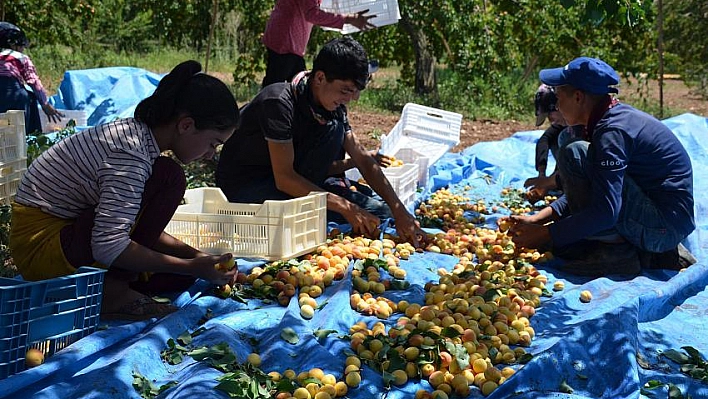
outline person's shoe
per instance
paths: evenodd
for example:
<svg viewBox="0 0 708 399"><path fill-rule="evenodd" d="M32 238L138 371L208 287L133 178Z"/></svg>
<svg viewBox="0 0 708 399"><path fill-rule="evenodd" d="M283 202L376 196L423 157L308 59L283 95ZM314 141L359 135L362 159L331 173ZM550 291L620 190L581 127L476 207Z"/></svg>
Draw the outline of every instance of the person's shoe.
<svg viewBox="0 0 708 399"><path fill-rule="evenodd" d="M635 275L640 273L641 269L639 255L637 248L628 243L612 244L591 241L587 241L582 244L580 249L561 251L555 255L565 261L559 268L562 271L581 276L596 277L621 274L630 275ZM585 251L579 254L580 250Z"/></svg>
<svg viewBox="0 0 708 399"><path fill-rule="evenodd" d="M680 270L688 267L696 263L697 260L686 247L679 243L677 247L668 251L660 253L655 253L644 251L640 252L641 267L645 269L657 269Z"/></svg>
<svg viewBox="0 0 708 399"><path fill-rule="evenodd" d="M128 303L124 304L116 309L110 310L104 302L101 309L100 318L105 321L114 320L120 320L137 321L148 320L154 318L162 318L180 309L173 305L156 300L153 298L144 295Z"/></svg>

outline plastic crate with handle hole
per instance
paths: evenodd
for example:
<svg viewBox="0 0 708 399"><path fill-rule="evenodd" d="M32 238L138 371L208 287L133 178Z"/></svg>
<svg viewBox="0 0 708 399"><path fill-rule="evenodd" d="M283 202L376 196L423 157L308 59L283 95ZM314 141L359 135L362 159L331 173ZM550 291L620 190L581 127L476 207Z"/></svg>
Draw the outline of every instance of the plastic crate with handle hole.
<svg viewBox="0 0 708 399"><path fill-rule="evenodd" d="M304 197L280 201L268 200L261 204L252 204L230 203L219 188L198 188L187 190L184 205L180 205L168 225L165 231L185 243L202 251L213 254L233 253L235 257L271 260L290 259L312 251L326 241L327 205L327 192L314 192Z"/></svg>
<svg viewBox="0 0 708 399"><path fill-rule="evenodd" d="M398 23L401 17L397 0L322 0L320 7L322 10L338 14L355 14L365 10L369 11L364 15L373 15L376 16L368 21L377 27ZM338 31L344 34L359 32L359 29L353 25L345 24L342 29L324 27L322 29Z"/></svg>
<svg viewBox="0 0 708 399"><path fill-rule="evenodd" d="M3 164L24 159L26 162L26 141L24 117L24 111L19 111L11 110L4 113L0 113L0 164Z"/></svg>
<svg viewBox="0 0 708 399"><path fill-rule="evenodd" d="M26 369L25 355L30 348L39 350L49 357L95 331L99 323L105 270L91 267L80 267L75 274L41 281L25 281L17 279L0 278L0 380Z"/></svg>
<svg viewBox="0 0 708 399"><path fill-rule="evenodd" d="M443 155L460 142L460 135L462 120L461 114L411 103L404 105L401 117L394 127L388 134L381 137L380 152L386 155L394 156L408 163L415 162L425 171L421 175L419 181L421 185L427 184L427 172L429 167L434 165Z"/></svg>
<svg viewBox="0 0 708 399"><path fill-rule="evenodd" d="M414 163L405 163L400 166L394 166L383 168L383 172L396 194L403 204L407 207L415 202L417 191L418 172L419 168L418 164ZM350 180L361 182L363 178L359 170L355 168L346 171L345 175Z"/></svg>

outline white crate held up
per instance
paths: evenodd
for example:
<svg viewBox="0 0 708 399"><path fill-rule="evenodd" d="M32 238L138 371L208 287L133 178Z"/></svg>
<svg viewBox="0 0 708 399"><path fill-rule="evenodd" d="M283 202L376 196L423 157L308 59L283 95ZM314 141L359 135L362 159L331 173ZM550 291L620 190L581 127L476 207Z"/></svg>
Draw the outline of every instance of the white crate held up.
<svg viewBox="0 0 708 399"><path fill-rule="evenodd" d="M446 152L459 143L462 120L461 114L411 103L404 105L401 117L395 126L388 134L381 137L381 143L380 152L387 155L392 155L406 162L417 162L425 171L419 181L424 186L427 182L427 169L440 159ZM414 155L425 154L425 160L411 159ZM414 152L400 151L404 149L409 149Z"/></svg>
<svg viewBox="0 0 708 399"><path fill-rule="evenodd" d="M189 190L185 194L186 204L180 205L165 231L180 240L202 251L213 254L232 253L237 257L271 260L290 259L312 251L326 241L326 212L327 194L323 192L314 192L307 196L283 201L268 200L261 204L250 204L230 203L219 188L198 188Z"/></svg>
<svg viewBox="0 0 708 399"><path fill-rule="evenodd" d="M369 11L364 15L375 15L375 17L369 20L374 26L379 27L397 23L401 17L397 0L322 0L320 7L322 10L338 14L354 14L365 10ZM334 30L346 34L354 33L360 30L353 25L345 24L342 29L326 28L322 28L328 30Z"/></svg>
<svg viewBox="0 0 708 399"><path fill-rule="evenodd" d="M383 173L391 185L394 191L403 204L407 207L414 202L416 198L418 174L419 166L415 163L405 163L402 165L383 168ZM363 177L358 169L354 168L346 171L345 175L349 180L358 181Z"/></svg>
<svg viewBox="0 0 708 399"><path fill-rule="evenodd" d="M87 126L87 112L84 110L72 110L58 109L58 111L64 115L59 122L53 122L48 120L48 118L44 112L40 111L40 120L43 132L47 133L64 129L72 118L75 122L76 126Z"/></svg>

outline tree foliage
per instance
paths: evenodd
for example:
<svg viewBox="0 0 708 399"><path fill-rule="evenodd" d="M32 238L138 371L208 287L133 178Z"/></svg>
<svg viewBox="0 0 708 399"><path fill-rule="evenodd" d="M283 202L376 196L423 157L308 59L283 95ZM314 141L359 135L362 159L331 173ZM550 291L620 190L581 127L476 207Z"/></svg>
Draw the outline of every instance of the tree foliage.
<svg viewBox="0 0 708 399"><path fill-rule="evenodd" d="M708 31L708 3L704 0L664 0L664 12L666 16L664 20L666 47L683 61L678 64L678 71L683 75L686 82L692 87L704 98L708 99L708 39L706 35Z"/></svg>
<svg viewBox="0 0 708 399"><path fill-rule="evenodd" d="M456 73L471 97L493 94L502 76L517 72L525 79L532 79L539 68L563 64L576 56L584 55L601 57L618 69L629 73L642 72L655 75L657 71L656 40L656 13L652 3L638 0L398 0L403 23L354 34L383 66L395 64L402 68L401 83L407 85L444 84L434 79L420 79L425 74L435 74L441 65ZM0 9L3 19L22 25L35 43L64 45L83 48L132 52L163 46L188 46L202 50L207 42L214 3L206 0L167 1L159 0L2 0ZM234 76L239 83L253 82L257 73L263 70L265 49L259 41L275 0L217 0L219 9L211 56L228 55L234 62ZM682 62L686 76L705 77L706 51L706 2L697 0L666 0L667 51L675 53ZM312 56L324 42L338 33L315 28L308 47L308 55ZM417 92L430 93L428 87Z"/></svg>

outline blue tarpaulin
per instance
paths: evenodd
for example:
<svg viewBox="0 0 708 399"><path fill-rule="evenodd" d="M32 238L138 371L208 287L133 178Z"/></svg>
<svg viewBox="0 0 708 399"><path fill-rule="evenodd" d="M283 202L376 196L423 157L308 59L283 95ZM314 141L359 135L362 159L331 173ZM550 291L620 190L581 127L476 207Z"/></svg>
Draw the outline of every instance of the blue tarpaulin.
<svg viewBox="0 0 708 399"><path fill-rule="evenodd" d="M708 398L708 385L681 373L677 364L660 355L663 351L691 346L708 355L707 327L708 283L705 236L708 225L708 150L708 118L687 114L664 120L690 153L694 169L697 229L684 243L700 261L683 272L652 270L633 278L608 277L594 279L574 277L554 269L552 264L537 266L549 278L549 286L560 279L566 288L543 300L531 322L536 334L528 351L535 356L526 364L513 366L518 371L487 398L614 398L667 397L667 387L643 393L642 386L651 380L675 384L682 392L696 398ZM317 366L341 379L350 342L340 338L355 322L364 321L371 327L378 319L360 314L350 308L351 280L348 273L345 279L334 282L317 301L324 305L311 320L302 319L296 299L286 307L250 299L247 304L211 297L209 284L199 282L173 299L181 310L155 322L116 323L83 339L49 358L45 364L0 381L0 398L140 398L132 385L134 371L154 381L157 386L176 380L179 384L158 396L162 398L224 398L228 396L214 389L221 372L189 358L176 366L167 365L159 356L169 339L198 328L198 322L209 308L215 316L204 324L208 331L195 338L194 346L227 343L242 362L251 351L261 353L263 371L306 370ZM534 145L542 131L520 132L502 141L479 143L459 153L448 153L432 167L428 184L420 199L441 187L469 187L468 197L498 201L502 187L521 187L525 178L536 175L533 167ZM76 91L62 93L63 104L91 104L93 121L103 121L114 116L126 116L124 109L117 108L125 88L103 89L128 79L127 85L152 80L153 75L114 78L112 67L106 75L93 71L67 72ZM424 283L438 280L437 268L453 268L456 257L426 252L400 262L412 287L404 291L386 291L389 299L424 303ZM362 373L363 385L348 392L348 398L410 398L421 388L433 391L427 381L414 380L401 387L384 390L381 375L365 365ZM292 327L301 338L294 346L280 337L284 327ZM241 259L238 268L245 272L263 262ZM590 290L595 297L589 304L579 302L579 291ZM338 332L320 340L312 334L317 329L332 329ZM103 114L100 105L112 100L114 111ZM479 390L473 387L469 398L483 398ZM486 219L491 226L497 214ZM560 385L572 387L572 394ZM141 85L141 94L150 91ZM395 324L395 316L385 323Z"/></svg>

